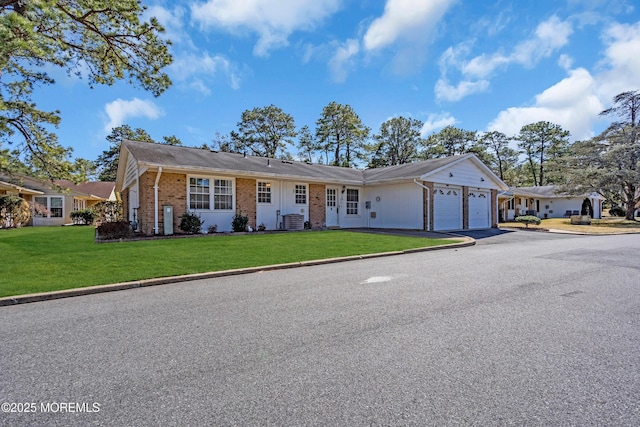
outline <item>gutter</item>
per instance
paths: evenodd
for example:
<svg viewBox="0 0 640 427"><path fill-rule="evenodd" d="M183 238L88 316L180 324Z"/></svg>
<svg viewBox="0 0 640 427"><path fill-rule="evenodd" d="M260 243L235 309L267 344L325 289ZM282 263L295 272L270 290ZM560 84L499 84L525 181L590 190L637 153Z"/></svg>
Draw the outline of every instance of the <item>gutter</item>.
<svg viewBox="0 0 640 427"><path fill-rule="evenodd" d="M158 201L158 185L162 172L162 166L160 166L157 173L154 185L154 208L155 206L154 213L154 234L159 234L159 221L158 208L159 210Z"/></svg>
<svg viewBox="0 0 640 427"><path fill-rule="evenodd" d="M413 181L415 184L421 187L427 191L427 197L426 202L427 200L426 212L427 218L426 227L426 231L431 231L430 228L430 189L423 184L418 181L414 178Z"/></svg>

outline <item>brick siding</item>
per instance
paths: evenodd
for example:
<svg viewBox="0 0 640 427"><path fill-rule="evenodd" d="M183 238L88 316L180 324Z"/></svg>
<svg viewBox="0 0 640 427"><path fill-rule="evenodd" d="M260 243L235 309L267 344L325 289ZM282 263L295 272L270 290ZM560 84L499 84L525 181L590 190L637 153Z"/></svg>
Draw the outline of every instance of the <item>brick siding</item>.
<svg viewBox="0 0 640 427"><path fill-rule="evenodd" d="M257 227L256 220L257 222L257 190L256 186L257 184L255 179L236 178L236 213L248 216L249 217L249 221L248 225L254 229Z"/></svg>
<svg viewBox="0 0 640 427"><path fill-rule="evenodd" d="M312 228L316 229L324 227L326 224L326 186L321 184L309 184L309 220Z"/></svg>

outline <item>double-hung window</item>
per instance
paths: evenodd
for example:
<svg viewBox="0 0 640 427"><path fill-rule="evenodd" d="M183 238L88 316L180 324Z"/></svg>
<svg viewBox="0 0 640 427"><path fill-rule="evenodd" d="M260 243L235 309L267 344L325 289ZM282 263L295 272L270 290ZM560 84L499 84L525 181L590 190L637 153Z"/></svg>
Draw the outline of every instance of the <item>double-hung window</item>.
<svg viewBox="0 0 640 427"><path fill-rule="evenodd" d="M295 187L294 191L295 195L295 204L298 205L306 205L307 203L307 186L303 184L296 184Z"/></svg>
<svg viewBox="0 0 640 427"><path fill-rule="evenodd" d="M359 197L359 189L347 189L346 208L346 215L358 215Z"/></svg>
<svg viewBox="0 0 640 427"><path fill-rule="evenodd" d="M35 210L36 216L40 217L51 218L63 218L63 197L53 196L36 196L34 200L38 205Z"/></svg>
<svg viewBox="0 0 640 427"><path fill-rule="evenodd" d="M210 209L210 180L207 178L203 178L191 177L189 180L189 207L193 210L206 210Z"/></svg>
<svg viewBox="0 0 640 427"><path fill-rule="evenodd" d="M214 179L214 210L233 210L233 189L232 180L220 179Z"/></svg>
<svg viewBox="0 0 640 427"><path fill-rule="evenodd" d="M260 182L260 180L257 184L257 202L259 203L270 204L272 200L271 197L271 182Z"/></svg>

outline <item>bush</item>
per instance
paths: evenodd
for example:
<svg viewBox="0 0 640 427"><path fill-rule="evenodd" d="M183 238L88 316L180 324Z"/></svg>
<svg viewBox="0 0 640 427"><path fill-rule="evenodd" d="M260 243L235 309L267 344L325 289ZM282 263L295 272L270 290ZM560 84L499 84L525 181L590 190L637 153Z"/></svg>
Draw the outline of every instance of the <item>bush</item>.
<svg viewBox="0 0 640 427"><path fill-rule="evenodd" d="M185 212L180 218L181 221L179 227L183 232L190 234L196 234L200 233L202 225L204 222L200 217L200 216L194 213L190 212Z"/></svg>
<svg viewBox="0 0 640 427"><path fill-rule="evenodd" d="M120 239L131 238L134 234L130 224L125 221L118 221L114 222L106 222L97 227L97 239L104 240Z"/></svg>
<svg viewBox="0 0 640 427"><path fill-rule="evenodd" d="M90 209L80 210L71 212L70 216L74 223L75 224L93 224L96 219L98 215L97 212Z"/></svg>
<svg viewBox="0 0 640 427"><path fill-rule="evenodd" d="M623 208L619 206L613 206L609 211L610 216L625 217L626 215L626 210Z"/></svg>
<svg viewBox="0 0 640 427"><path fill-rule="evenodd" d="M124 221L123 208L121 202L108 200L104 200L94 204L91 208L96 214L96 219L102 222L113 222Z"/></svg>
<svg viewBox="0 0 640 427"><path fill-rule="evenodd" d="M535 216L531 215L526 215L522 216L515 217L515 221L518 222L524 223L527 228L529 224L533 224L538 225L541 223L541 219Z"/></svg>
<svg viewBox="0 0 640 427"><path fill-rule="evenodd" d="M28 202L19 196L11 195L8 195L0 197L0 228L19 228L30 219L30 208Z"/></svg>
<svg viewBox="0 0 640 427"><path fill-rule="evenodd" d="M217 232L217 224L215 224L210 226L209 225L207 232L208 234L212 234Z"/></svg>
<svg viewBox="0 0 640 427"><path fill-rule="evenodd" d="M258 225L257 230L258 231L265 231L266 229L266 225L263 223L262 223Z"/></svg>
<svg viewBox="0 0 640 427"><path fill-rule="evenodd" d="M249 217L245 215L240 214L236 214L233 216L232 223L232 230L235 232L243 232L247 230L248 223L249 221Z"/></svg>

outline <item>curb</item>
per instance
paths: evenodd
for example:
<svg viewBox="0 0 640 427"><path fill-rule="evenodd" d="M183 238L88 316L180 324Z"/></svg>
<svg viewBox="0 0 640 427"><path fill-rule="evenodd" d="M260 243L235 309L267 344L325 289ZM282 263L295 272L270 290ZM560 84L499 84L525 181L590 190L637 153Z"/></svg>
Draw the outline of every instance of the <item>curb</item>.
<svg viewBox="0 0 640 427"><path fill-rule="evenodd" d="M238 275L311 266L383 257L446 249L466 247L475 245L476 241L470 237L462 236L466 241L464 242L432 247L416 248L406 250L323 259L245 268L203 273L147 279L113 284L101 285L57 291L0 298L0 307L66 298L123 290L191 281L205 279Z"/></svg>

